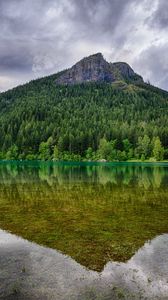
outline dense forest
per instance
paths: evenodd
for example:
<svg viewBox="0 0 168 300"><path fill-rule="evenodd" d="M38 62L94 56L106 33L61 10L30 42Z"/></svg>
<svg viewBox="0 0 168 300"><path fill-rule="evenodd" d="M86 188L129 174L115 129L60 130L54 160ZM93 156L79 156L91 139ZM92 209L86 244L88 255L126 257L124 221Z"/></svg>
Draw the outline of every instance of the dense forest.
<svg viewBox="0 0 168 300"><path fill-rule="evenodd" d="M29 83L0 94L0 159L16 159L69 160L108 160L106 161L145 160L150 159L151 161L168 159L168 93L145 83L117 82L113 84L103 83L89 83L74 85L56 85L55 81L59 74L32 81Z"/></svg>

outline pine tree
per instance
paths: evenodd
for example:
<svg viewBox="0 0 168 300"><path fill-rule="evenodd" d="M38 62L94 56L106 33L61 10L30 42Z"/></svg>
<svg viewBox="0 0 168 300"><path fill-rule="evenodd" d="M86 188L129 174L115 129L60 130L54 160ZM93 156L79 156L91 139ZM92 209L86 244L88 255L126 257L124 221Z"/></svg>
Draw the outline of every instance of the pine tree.
<svg viewBox="0 0 168 300"><path fill-rule="evenodd" d="M153 154L154 158L158 161L163 160L164 150L164 148L163 148L160 140L159 137L157 137L154 139Z"/></svg>

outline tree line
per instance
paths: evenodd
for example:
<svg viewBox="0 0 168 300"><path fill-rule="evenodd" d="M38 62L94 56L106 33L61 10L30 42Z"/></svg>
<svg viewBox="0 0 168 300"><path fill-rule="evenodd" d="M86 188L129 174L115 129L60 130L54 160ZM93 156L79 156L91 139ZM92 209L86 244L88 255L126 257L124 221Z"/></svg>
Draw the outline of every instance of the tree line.
<svg viewBox="0 0 168 300"><path fill-rule="evenodd" d="M16 88L7 92L0 94L0 159L9 159L78 160L105 160L110 161L114 160L121 161L136 159L144 161L148 159L155 160L159 160L168 159L168 93L147 84L137 84L128 83L123 86L119 84L115 87L114 85L101 83L83 84L72 86L60 86L55 84L55 80L58 75L53 75L48 77L32 81L25 85Z"/></svg>

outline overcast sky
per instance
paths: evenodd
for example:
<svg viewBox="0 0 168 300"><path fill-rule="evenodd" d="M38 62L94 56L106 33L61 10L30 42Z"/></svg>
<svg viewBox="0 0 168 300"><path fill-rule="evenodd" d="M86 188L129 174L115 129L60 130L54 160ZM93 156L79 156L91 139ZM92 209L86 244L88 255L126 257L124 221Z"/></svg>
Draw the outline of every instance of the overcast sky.
<svg viewBox="0 0 168 300"><path fill-rule="evenodd" d="M119 61L125 61L131 65L135 71L143 76L145 80L149 80L153 84L162 88L168 90L168 0L0 0L0 91L4 91L21 83L26 82L32 79L50 74L71 66L80 59L94 53L101 52L107 60L112 62Z"/></svg>

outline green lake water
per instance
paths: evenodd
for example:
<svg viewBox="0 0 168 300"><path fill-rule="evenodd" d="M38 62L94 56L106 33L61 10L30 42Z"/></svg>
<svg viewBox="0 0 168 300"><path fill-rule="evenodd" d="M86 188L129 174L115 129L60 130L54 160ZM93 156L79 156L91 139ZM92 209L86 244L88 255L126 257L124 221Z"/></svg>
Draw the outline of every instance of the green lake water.
<svg viewBox="0 0 168 300"><path fill-rule="evenodd" d="M0 162L0 228L11 232L31 241L59 250L75 259L76 261L90 269L100 271L109 260L125 262L147 241L158 235L168 232L168 164L160 163L151 164L129 163L58 163L36 162Z"/></svg>

